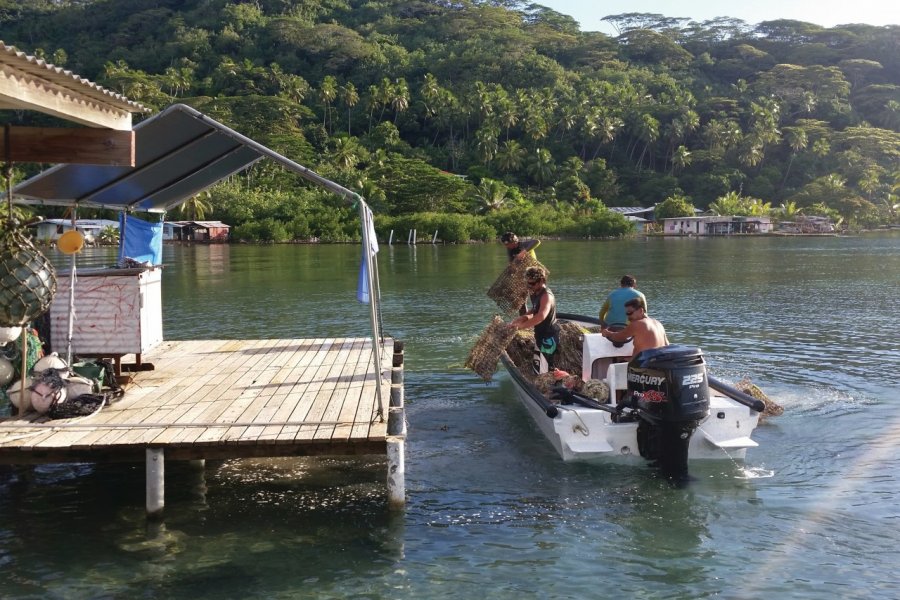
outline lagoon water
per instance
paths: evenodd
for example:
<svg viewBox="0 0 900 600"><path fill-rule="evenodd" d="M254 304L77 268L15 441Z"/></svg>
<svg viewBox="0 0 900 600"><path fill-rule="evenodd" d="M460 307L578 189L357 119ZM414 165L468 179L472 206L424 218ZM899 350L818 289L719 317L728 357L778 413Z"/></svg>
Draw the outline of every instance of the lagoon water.
<svg viewBox="0 0 900 600"><path fill-rule="evenodd" d="M517 402L505 372L488 385L461 367L468 350L495 310L484 293L507 261L501 245L382 247L379 255L385 331L406 343L407 509L398 515L387 510L383 458L299 459L208 462L204 476L178 462L167 465L165 521L148 525L144 516L144 465L58 465L0 468L0 597L7 598L763 598L900 598L900 234L840 238L637 239L628 241L544 242L538 250L562 311L593 314L624 272L632 273L673 342L702 346L714 375L732 381L748 376L786 409L784 415L760 426L753 435L760 445L741 464L727 460L691 464L695 480L685 488L673 488L644 466L562 463ZM299 337L367 335L368 309L354 300L359 251L357 246L165 247L164 328L167 339ZM88 250L81 263L112 261L106 250Z"/></svg>

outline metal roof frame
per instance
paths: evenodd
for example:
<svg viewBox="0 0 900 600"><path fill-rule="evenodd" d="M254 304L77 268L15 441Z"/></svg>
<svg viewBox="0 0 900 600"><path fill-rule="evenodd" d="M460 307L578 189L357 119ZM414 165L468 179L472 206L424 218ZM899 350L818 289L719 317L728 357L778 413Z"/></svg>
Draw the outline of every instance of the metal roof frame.
<svg viewBox="0 0 900 600"><path fill-rule="evenodd" d="M13 202L22 204L104 208L132 212L168 212L201 191L265 158L271 159L297 175L336 194L359 208L366 273L373 341L377 343L381 340L377 254L377 243L373 238L372 212L361 196L235 131L186 105L175 104L135 126L135 167L64 164L53 167L19 184L12 189ZM372 353L376 371L381 372L380 351ZM384 419L380 386L376 386L379 412Z"/></svg>
<svg viewBox="0 0 900 600"><path fill-rule="evenodd" d="M175 104L135 126L135 167L68 164L58 165L19 184L13 189L13 202L23 204L87 207L142 212L167 212L177 207L201 191L265 158L272 159L290 171L354 203L363 202L361 196L331 181L186 105Z"/></svg>

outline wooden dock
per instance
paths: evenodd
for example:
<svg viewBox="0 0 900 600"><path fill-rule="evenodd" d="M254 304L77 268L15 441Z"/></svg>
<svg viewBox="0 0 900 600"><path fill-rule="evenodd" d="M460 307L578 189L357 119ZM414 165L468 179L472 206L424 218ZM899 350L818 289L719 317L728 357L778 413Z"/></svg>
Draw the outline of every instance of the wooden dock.
<svg viewBox="0 0 900 600"><path fill-rule="evenodd" d="M190 460L285 456L386 454L388 458L388 494L392 505L403 504L405 421L403 406L403 345L387 339L381 350L382 373L375 373L372 339L365 338L166 341L141 357L143 365L152 364L154 369L134 372L122 398L93 416L52 420L34 413L0 419L0 463L19 464L74 462L147 461L147 508L150 513L160 512L163 502L163 459ZM382 406L380 410L376 390L380 390Z"/></svg>

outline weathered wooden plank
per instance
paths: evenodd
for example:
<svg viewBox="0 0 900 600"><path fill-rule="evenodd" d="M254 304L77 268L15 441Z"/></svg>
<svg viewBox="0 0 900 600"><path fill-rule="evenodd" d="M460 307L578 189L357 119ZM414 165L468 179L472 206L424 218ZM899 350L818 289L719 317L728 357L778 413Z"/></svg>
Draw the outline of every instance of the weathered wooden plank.
<svg viewBox="0 0 900 600"><path fill-rule="evenodd" d="M286 426L282 423L302 421L309 407L300 407L304 392L315 378L316 372L321 366L320 362L325 356L332 343L330 340L319 339L310 344L298 345L298 353L295 357L297 361L284 382L280 384L276 390L276 394L267 406L271 406L274 400L277 409L271 420L276 424L266 427L261 431L258 439L271 440L283 439L291 442L298 427L294 426ZM287 428L289 433L283 433Z"/></svg>
<svg viewBox="0 0 900 600"><path fill-rule="evenodd" d="M316 354L316 360L304 374L304 380L299 382L289 393L288 400L295 406L287 422L295 423L307 421L312 406L332 366L324 361L332 344L328 343L321 348ZM294 425L286 425L278 435L277 441L282 443L295 444L298 437L306 437L315 431L316 424L302 426Z"/></svg>
<svg viewBox="0 0 900 600"><path fill-rule="evenodd" d="M242 364L243 374L233 385L234 389L239 394L219 414L212 422L219 423L235 423L257 396L259 389L253 386L265 383L265 371L259 368L260 363L273 348L277 348L278 340L264 340L251 351L245 354L245 359ZM211 427L195 439L195 443L215 441L222 442L226 440L229 429L221 427Z"/></svg>
<svg viewBox="0 0 900 600"><path fill-rule="evenodd" d="M346 353L342 355L343 360L343 366L340 374L336 381L332 392L332 396L321 419L324 423L318 428L313 438L317 440L331 440L337 426L331 422L341 422L341 414L345 413L345 418L349 423L355 413L355 408L350 409L348 405L357 403L358 397L353 400L351 390L354 380L359 374L361 362L360 355L365 340L352 340ZM362 376L364 377L366 363L362 363Z"/></svg>
<svg viewBox="0 0 900 600"><path fill-rule="evenodd" d="M316 433L323 420L334 395L334 390L344 367L344 362L335 362L345 345L352 345L352 340L345 340L341 342L340 347L333 355L329 370L320 387L312 400L312 404L307 414L306 420L317 425L307 431L305 427L299 431L294 440L314 441Z"/></svg>
<svg viewBox="0 0 900 600"><path fill-rule="evenodd" d="M335 428L332 436L333 440L348 440L355 435L366 438L371 420L372 408L375 404L374 390L380 379L374 369L374 362L371 358L371 344L367 344L362 353L370 358L367 362L358 362L351 386L348 392L348 400L343 408L339 419L343 424ZM367 389L371 398L367 399L366 393Z"/></svg>
<svg viewBox="0 0 900 600"><path fill-rule="evenodd" d="M112 129L84 128L57 128L10 126L9 131L10 144L6 160L18 162L93 164L135 167L135 131L120 131ZM0 144L5 144L6 138L4 130L0 130Z"/></svg>

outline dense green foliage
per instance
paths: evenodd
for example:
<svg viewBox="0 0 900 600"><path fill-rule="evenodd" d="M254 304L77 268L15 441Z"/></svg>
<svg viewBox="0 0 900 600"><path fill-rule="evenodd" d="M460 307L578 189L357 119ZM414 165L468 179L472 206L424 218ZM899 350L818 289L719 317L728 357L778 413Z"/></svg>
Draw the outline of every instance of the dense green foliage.
<svg viewBox="0 0 900 600"><path fill-rule="evenodd" d="M691 206L707 211L785 216L783 207L835 216L854 228L896 222L900 173L900 27L849 25L829 29L798 21L768 21L753 26L727 17L700 23L638 12L607 17L621 35L581 32L573 19L541 6L515 0L133 0L0 0L0 38L155 109L182 101L363 195L375 210L380 232L415 230L449 241L487 239L508 228L527 235L617 236L631 230L622 216L604 207L661 204L657 212L678 214ZM271 165L261 164L211 190L204 202L205 217L232 223L236 238L281 241L296 239L345 240L359 238L353 210ZM8 113L5 118L19 123L34 116Z"/></svg>

